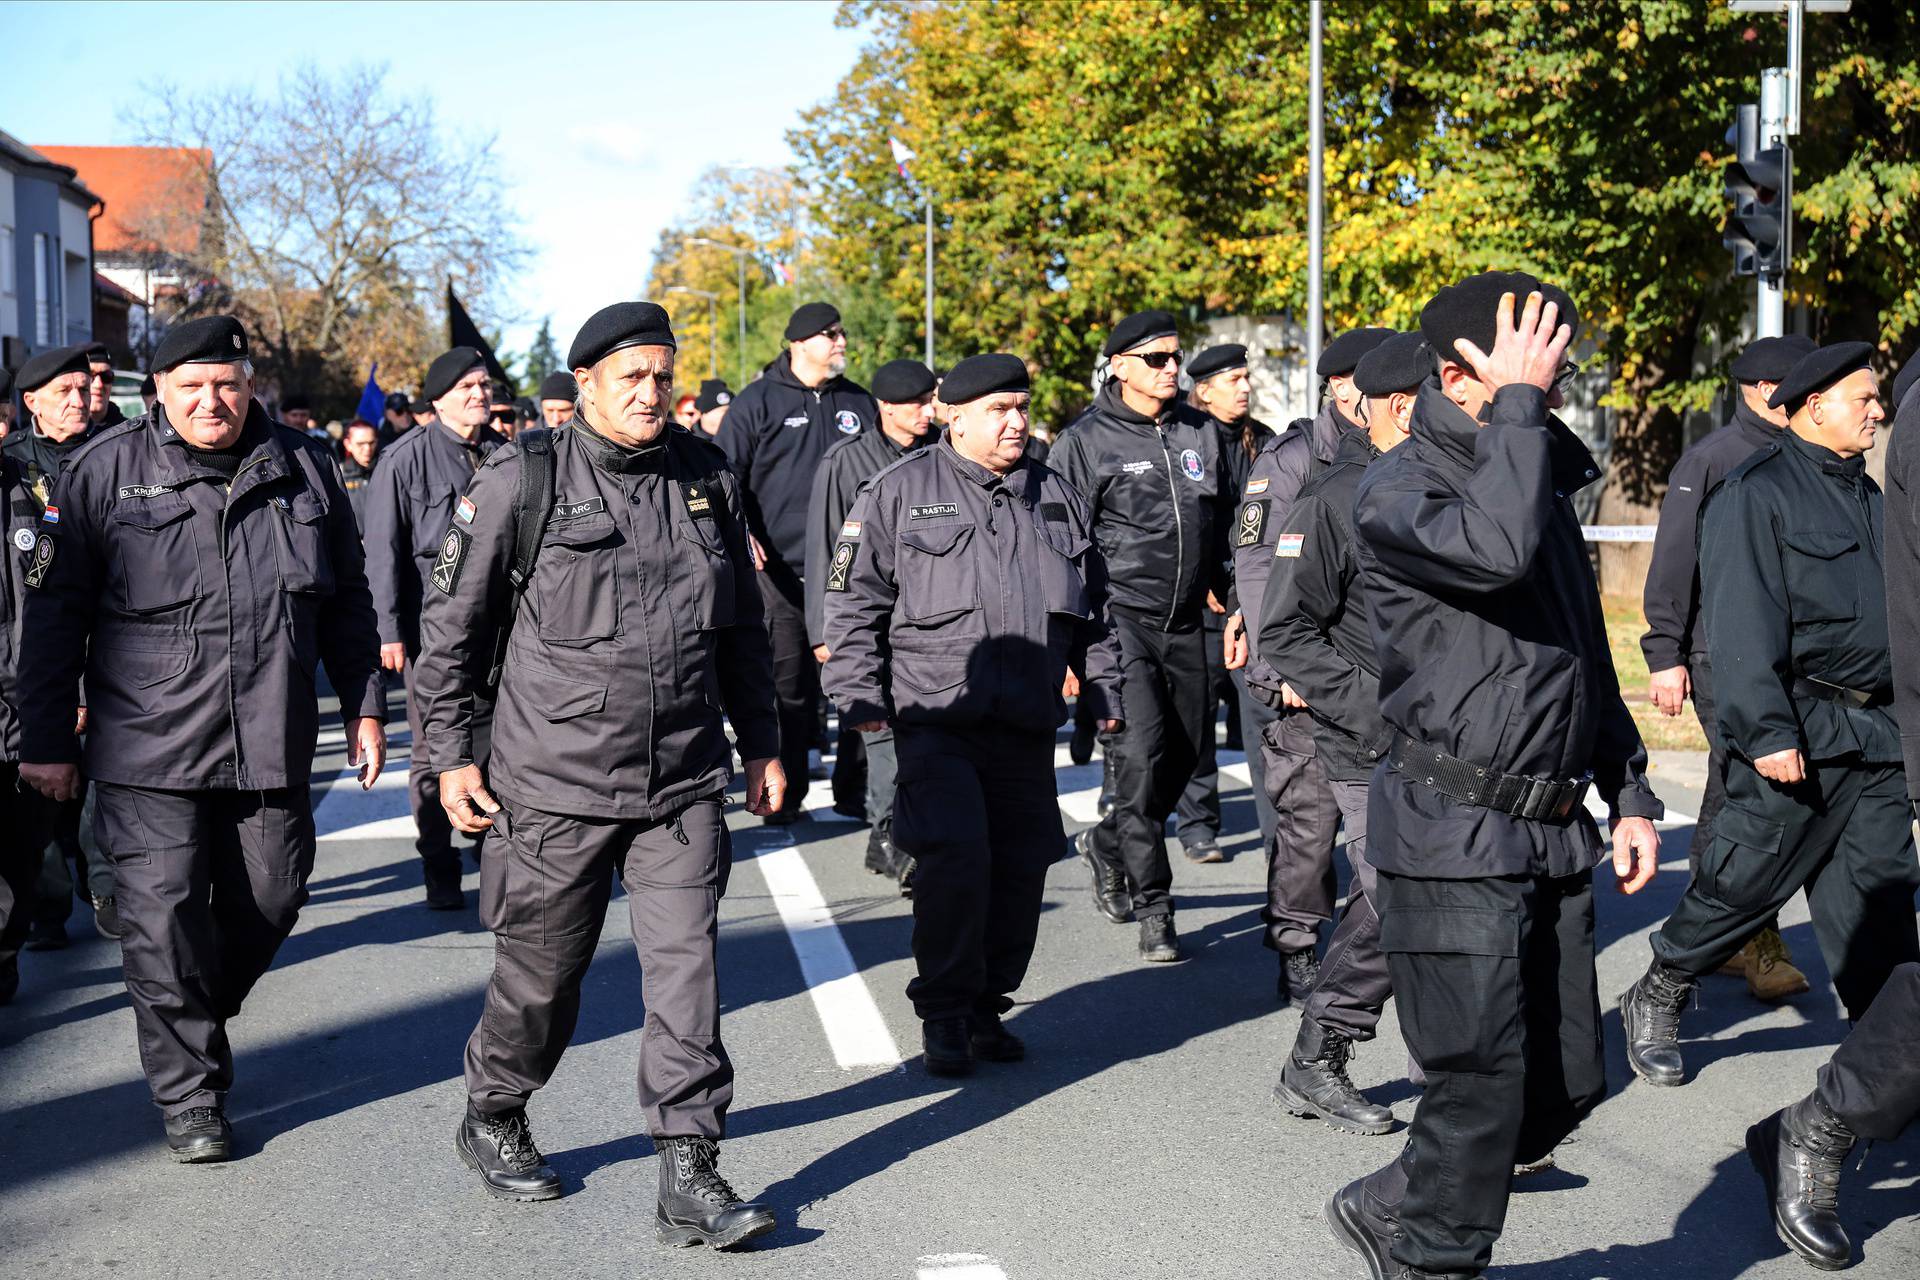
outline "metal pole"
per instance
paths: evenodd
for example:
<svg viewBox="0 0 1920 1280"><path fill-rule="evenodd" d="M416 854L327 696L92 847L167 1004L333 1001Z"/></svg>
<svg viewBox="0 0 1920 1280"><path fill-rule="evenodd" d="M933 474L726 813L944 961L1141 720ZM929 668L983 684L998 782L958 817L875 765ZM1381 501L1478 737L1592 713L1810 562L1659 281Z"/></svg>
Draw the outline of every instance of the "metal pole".
<svg viewBox="0 0 1920 1280"><path fill-rule="evenodd" d="M1763 73L1760 109L1760 127L1759 148L1764 149L1784 141L1787 129L1787 117L1791 92L1789 85L1790 72L1781 68L1768 68ZM1756 337L1776 337L1784 334L1784 275L1772 276L1762 272L1757 278L1756 315ZM1783 222L1782 235L1788 234Z"/></svg>
<svg viewBox="0 0 1920 1280"><path fill-rule="evenodd" d="M716 295L709 291L707 298L709 313L709 368L708 375L710 379L716 376L717 346L717 314Z"/></svg>
<svg viewBox="0 0 1920 1280"><path fill-rule="evenodd" d="M1323 17L1321 0L1310 0L1310 88L1309 111L1310 152L1309 236L1307 350L1308 415L1317 410L1311 390L1321 352L1323 331L1322 275L1323 169L1323 102L1322 47Z"/></svg>
<svg viewBox="0 0 1920 1280"><path fill-rule="evenodd" d="M930 187L926 190L925 233L925 363L929 370L934 369L935 351L934 289L934 242L933 193Z"/></svg>
<svg viewBox="0 0 1920 1280"><path fill-rule="evenodd" d="M1785 114L1785 134L1796 137L1800 131L1801 69L1803 29L1805 8L1802 0L1792 0L1787 9L1788 39L1788 73L1790 82Z"/></svg>
<svg viewBox="0 0 1920 1280"><path fill-rule="evenodd" d="M738 284L738 381L735 390L743 389L747 382L747 349L746 292L745 284L746 272L746 256L743 251L737 255Z"/></svg>

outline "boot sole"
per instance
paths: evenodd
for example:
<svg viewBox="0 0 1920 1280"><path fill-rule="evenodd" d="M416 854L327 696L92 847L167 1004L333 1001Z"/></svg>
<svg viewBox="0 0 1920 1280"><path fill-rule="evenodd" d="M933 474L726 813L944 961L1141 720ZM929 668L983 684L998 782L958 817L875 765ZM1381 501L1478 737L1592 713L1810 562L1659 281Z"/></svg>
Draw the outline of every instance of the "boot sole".
<svg viewBox="0 0 1920 1280"><path fill-rule="evenodd" d="M1672 1077L1658 1077L1650 1074L1637 1063L1630 1050L1627 1055L1627 1064L1635 1076L1652 1086L1659 1087L1679 1087L1688 1081L1684 1071L1679 1075ZM1622 1012L1623 1031L1630 1047L1633 1039L1634 1028L1628 1024L1626 1009L1633 990L1630 988L1618 998L1618 1006Z"/></svg>
<svg viewBox="0 0 1920 1280"><path fill-rule="evenodd" d="M1124 924L1133 922L1134 915L1131 909L1122 914L1116 914L1106 905L1100 885L1101 869L1089 845L1076 836L1072 843L1076 853L1093 878L1093 893L1096 912L1111 923Z"/></svg>
<svg viewBox="0 0 1920 1280"><path fill-rule="evenodd" d="M1760 1179L1768 1201L1769 1213L1779 1240L1812 1267L1826 1271L1837 1271L1847 1268L1851 1262L1851 1257L1837 1261L1811 1252L1793 1238L1780 1220L1775 1200L1779 1174L1775 1152L1777 1137L1762 1123L1750 1127L1746 1136L1746 1148L1749 1159Z"/></svg>
<svg viewBox="0 0 1920 1280"><path fill-rule="evenodd" d="M974 1061L970 1059L966 1060L940 1059L927 1057L923 1054L924 1066L929 1075L946 1078L958 1078L972 1075L974 1071Z"/></svg>
<svg viewBox="0 0 1920 1280"><path fill-rule="evenodd" d="M772 1231L777 1227L777 1218L770 1212L755 1218L730 1231L716 1234L705 1232L694 1226L669 1225L657 1222L657 1241L664 1246L680 1249L702 1244L717 1250L729 1249Z"/></svg>
<svg viewBox="0 0 1920 1280"><path fill-rule="evenodd" d="M1336 1192L1326 1203L1324 1215L1332 1235L1343 1248L1361 1258L1368 1267L1370 1280L1387 1280L1387 1258L1376 1252L1377 1243L1363 1225L1349 1221Z"/></svg>
<svg viewBox="0 0 1920 1280"><path fill-rule="evenodd" d="M1198 865L1225 863L1226 859L1224 853L1217 848L1212 850L1197 853L1191 849L1183 851L1188 862Z"/></svg>
<svg viewBox="0 0 1920 1280"><path fill-rule="evenodd" d="M209 1144L186 1151L169 1149L169 1157L175 1163L184 1165L221 1163L231 1161L231 1147L229 1142L223 1141L218 1143Z"/></svg>
<svg viewBox="0 0 1920 1280"><path fill-rule="evenodd" d="M557 1186L548 1191L534 1192L515 1192L497 1187L487 1180L477 1160L463 1145L456 1141L456 1150L464 1164L480 1177L484 1189L493 1197L517 1203L533 1203L561 1198L565 1188Z"/></svg>
<svg viewBox="0 0 1920 1280"><path fill-rule="evenodd" d="M1148 963L1176 963L1182 958L1178 950L1155 950L1141 953L1141 961Z"/></svg>
<svg viewBox="0 0 1920 1280"><path fill-rule="evenodd" d="M1321 1120L1326 1126L1340 1132L1358 1136L1382 1136L1392 1133L1396 1123L1391 1119L1383 1124L1370 1125L1334 1116L1318 1108L1304 1095L1295 1090L1283 1081L1275 1086L1273 1096L1289 1114L1299 1118Z"/></svg>

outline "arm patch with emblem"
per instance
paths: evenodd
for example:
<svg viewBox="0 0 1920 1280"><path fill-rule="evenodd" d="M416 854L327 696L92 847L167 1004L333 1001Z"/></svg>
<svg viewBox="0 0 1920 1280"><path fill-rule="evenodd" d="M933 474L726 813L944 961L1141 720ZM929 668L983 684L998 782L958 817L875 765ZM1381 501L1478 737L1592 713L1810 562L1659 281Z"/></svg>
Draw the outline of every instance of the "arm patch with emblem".
<svg viewBox="0 0 1920 1280"><path fill-rule="evenodd" d="M471 534L464 529L450 528L430 575L432 584L444 594L451 596L455 591L467 552L471 544Z"/></svg>
<svg viewBox="0 0 1920 1280"><path fill-rule="evenodd" d="M1234 540L1236 548L1257 545L1261 540L1270 505L1270 499L1259 499L1242 503Z"/></svg>
<svg viewBox="0 0 1920 1280"><path fill-rule="evenodd" d="M825 589L830 592L845 593L848 589L848 581L856 550L855 542L843 540L837 543L834 550Z"/></svg>
<svg viewBox="0 0 1920 1280"><path fill-rule="evenodd" d="M32 562L24 577L25 585L38 589L42 586L53 561L55 553L55 543L51 534L42 532L34 543Z"/></svg>

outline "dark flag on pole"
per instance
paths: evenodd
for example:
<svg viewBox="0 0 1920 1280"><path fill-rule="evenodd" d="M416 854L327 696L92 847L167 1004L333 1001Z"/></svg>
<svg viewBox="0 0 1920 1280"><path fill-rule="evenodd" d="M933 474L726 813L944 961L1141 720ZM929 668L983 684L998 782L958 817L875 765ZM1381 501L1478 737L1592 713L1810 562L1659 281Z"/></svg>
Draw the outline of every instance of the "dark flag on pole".
<svg viewBox="0 0 1920 1280"><path fill-rule="evenodd" d="M385 394L377 382L377 361L374 360L356 410L356 418L378 427L384 421Z"/></svg>
<svg viewBox="0 0 1920 1280"><path fill-rule="evenodd" d="M468 346L478 350L484 358L490 377L511 386L515 385L498 360L491 345L483 336L455 294L449 280L446 290L450 347Z"/></svg>

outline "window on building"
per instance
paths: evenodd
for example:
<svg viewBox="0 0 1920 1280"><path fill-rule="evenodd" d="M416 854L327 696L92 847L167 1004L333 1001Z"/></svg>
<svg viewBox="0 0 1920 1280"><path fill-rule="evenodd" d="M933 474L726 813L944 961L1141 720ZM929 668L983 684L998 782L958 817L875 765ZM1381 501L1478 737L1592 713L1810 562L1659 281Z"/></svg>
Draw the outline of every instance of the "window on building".
<svg viewBox="0 0 1920 1280"><path fill-rule="evenodd" d="M35 233L33 239L34 288L35 292L35 343L44 346L53 342L54 310L49 277L49 237L43 233Z"/></svg>
<svg viewBox="0 0 1920 1280"><path fill-rule="evenodd" d="M10 226L0 226L0 296L13 296L16 290L14 248L14 228Z"/></svg>

